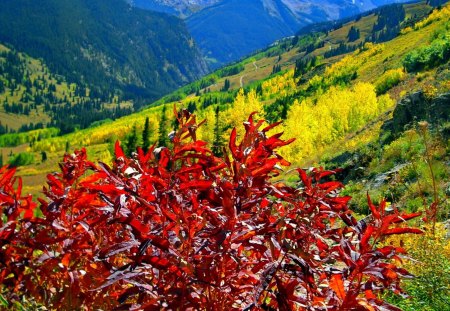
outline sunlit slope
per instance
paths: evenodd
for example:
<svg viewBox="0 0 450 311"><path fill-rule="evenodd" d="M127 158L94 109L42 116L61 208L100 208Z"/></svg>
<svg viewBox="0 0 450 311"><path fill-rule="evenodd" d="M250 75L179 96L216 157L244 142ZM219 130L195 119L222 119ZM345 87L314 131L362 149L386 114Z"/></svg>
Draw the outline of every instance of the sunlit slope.
<svg viewBox="0 0 450 311"><path fill-rule="evenodd" d="M173 129L173 106L188 108L196 113L199 118L205 118L209 121L199 129L199 138L205 139L211 143L219 138L213 132L219 127L221 136L230 131L233 126L241 124L251 111L260 111L260 118L284 119L285 136L298 138L292 145L284 148L283 154L290 160L300 165L314 163L325 153L351 150L377 137L381 123L389 118L389 113L395 106L396 101L408 92L433 86L438 93L449 89L449 69L446 63L412 73L403 71L403 61L408 54L429 44L438 38L448 36L450 9L446 8L433 14L424 22L405 30L396 38L382 44L368 43L356 51L343 56L335 56L331 58L320 58L303 72L294 71L294 60L305 56L301 48L291 48L286 53L267 57L277 46L244 61L237 74L219 77L223 72L216 73L217 78L212 85L195 89L183 88L159 103L166 101L164 110L163 105L151 107L129 116L64 136L44 139L24 148L35 156L35 163L19 169L19 175L26 176L25 182L29 181L27 190L34 192L38 190L35 185L41 184L45 174L56 168L56 164L69 143L70 149L86 147L92 160L111 161L112 145L117 138L126 141L134 125L140 138L146 118L150 120L150 141L157 142L161 132L168 133ZM280 71L272 76L274 60L282 64ZM215 91L222 88L225 80L232 81L228 91ZM244 90L238 92L239 85L235 79L243 77ZM337 30L319 36L330 39L340 31ZM162 110L168 119L164 128L160 124ZM50 155L43 164L40 154L45 151ZM3 148L3 154L8 153L9 148ZM216 107L220 107L217 120ZM362 18L357 23L367 22Z"/></svg>

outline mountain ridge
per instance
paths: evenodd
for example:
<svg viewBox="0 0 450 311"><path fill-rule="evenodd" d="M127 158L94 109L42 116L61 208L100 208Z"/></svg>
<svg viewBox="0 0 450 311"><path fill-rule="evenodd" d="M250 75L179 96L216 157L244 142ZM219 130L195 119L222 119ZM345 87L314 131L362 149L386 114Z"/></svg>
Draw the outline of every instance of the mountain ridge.
<svg viewBox="0 0 450 311"><path fill-rule="evenodd" d="M364 0L356 2L351 0L329 0L318 3L307 0L250 0L246 1L228 0L223 0L191 15L186 20L188 28L204 54L210 62L211 66L215 68L236 60L277 40L295 34L303 27L313 23L339 19L357 14L390 3L403 2L401 1L377 0Z"/></svg>
<svg viewBox="0 0 450 311"><path fill-rule="evenodd" d="M159 13L132 8L123 0L97 0L93 1L81 0L72 1L62 0L44 0L39 2L28 0L4 0L0 13L0 42L10 44L15 48L37 58L43 58L54 72L65 76L71 81L81 84L87 84L104 92L114 93L118 89L124 97L154 99L188 82L195 80L206 73L207 68L182 21L174 17Z"/></svg>

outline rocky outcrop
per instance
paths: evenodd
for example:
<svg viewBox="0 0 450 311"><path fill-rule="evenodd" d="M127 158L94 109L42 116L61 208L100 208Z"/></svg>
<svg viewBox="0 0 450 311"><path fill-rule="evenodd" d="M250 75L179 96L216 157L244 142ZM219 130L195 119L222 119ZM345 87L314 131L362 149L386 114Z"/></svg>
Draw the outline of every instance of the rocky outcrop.
<svg viewBox="0 0 450 311"><path fill-rule="evenodd" d="M383 126L383 130L391 132L394 136L396 136L404 131L406 127L411 125L415 122L426 121L432 124L440 124L450 120L450 93L441 94L431 100L426 98L423 92L419 92L413 93L403 98L398 104L394 111L392 119L386 122Z"/></svg>

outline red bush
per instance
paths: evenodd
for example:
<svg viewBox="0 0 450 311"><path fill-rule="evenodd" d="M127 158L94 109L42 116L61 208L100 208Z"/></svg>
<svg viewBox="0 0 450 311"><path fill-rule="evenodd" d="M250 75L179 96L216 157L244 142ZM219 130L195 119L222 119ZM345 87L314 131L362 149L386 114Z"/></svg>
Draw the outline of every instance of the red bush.
<svg viewBox="0 0 450 311"><path fill-rule="evenodd" d="M384 203L377 207L370 203L372 216L360 221L354 218L347 204L350 198L338 196L342 183L328 180L334 172L315 169L306 172L298 168L299 182L295 187L275 181L283 166L290 166L275 150L291 142L281 140L281 133L267 138L266 133L277 124L261 129L263 122L255 122L252 115L245 124L246 132L240 143L236 143L236 130L231 133L228 153L222 158L215 157L203 142L196 139L195 131L197 126L194 116L184 111L179 117L179 129L173 139L173 149L153 148L146 154L141 150L132 158L127 158L117 143L115 166L111 168L101 162L97 165L87 161L85 149L65 156L60 173L48 176L48 187L43 190L48 200L40 200L43 217L32 217L33 206L29 198L20 198L20 189L13 191L12 171L0 170L0 202L3 208L1 243L0 263L2 283L9 293L21 293L51 308L62 310L86 309L183 310L399 310L381 300L379 293L389 289L401 295L400 280L411 275L396 265L405 251L391 246L379 247L377 242L387 235L421 231L400 225L419 214L404 215L395 210L387 214ZM23 211L25 216L18 220Z"/></svg>

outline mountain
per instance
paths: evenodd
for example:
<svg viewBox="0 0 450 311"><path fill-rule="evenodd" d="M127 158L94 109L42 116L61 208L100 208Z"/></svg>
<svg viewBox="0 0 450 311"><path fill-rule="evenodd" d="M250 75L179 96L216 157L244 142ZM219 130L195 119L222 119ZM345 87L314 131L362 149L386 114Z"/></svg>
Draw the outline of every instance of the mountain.
<svg viewBox="0 0 450 311"><path fill-rule="evenodd" d="M324 0L319 2L308 0L224 0L195 13L186 19L190 32L213 67L218 67L226 63L232 62L281 38L295 34L301 28L309 24L330 20L334 20L354 15L394 1L384 0Z"/></svg>
<svg viewBox="0 0 450 311"><path fill-rule="evenodd" d="M128 0L132 5L140 8L150 10L167 13L184 17L188 16L208 6L209 6L214 4L222 0Z"/></svg>
<svg viewBox="0 0 450 311"><path fill-rule="evenodd" d="M0 19L0 42L36 58L43 59L51 71L66 78L70 82L107 96L116 96L127 99L154 99L205 74L207 68L181 19L164 14L133 8L123 0L5 0L1 2Z"/></svg>

